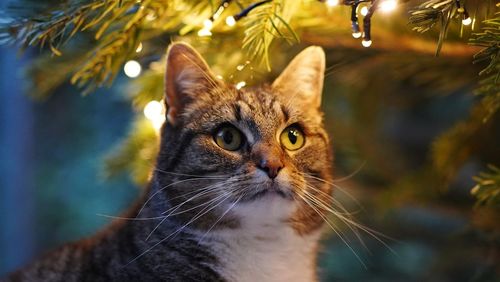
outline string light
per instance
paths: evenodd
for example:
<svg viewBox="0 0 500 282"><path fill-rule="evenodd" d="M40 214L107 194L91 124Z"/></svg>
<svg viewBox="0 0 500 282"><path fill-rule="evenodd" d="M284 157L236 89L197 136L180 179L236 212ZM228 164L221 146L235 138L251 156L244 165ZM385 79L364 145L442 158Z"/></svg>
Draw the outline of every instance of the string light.
<svg viewBox="0 0 500 282"><path fill-rule="evenodd" d="M462 20L462 24L467 26L471 24L472 23L472 19L469 17L466 18Z"/></svg>
<svg viewBox="0 0 500 282"><path fill-rule="evenodd" d="M227 25L231 27L235 25L236 23L236 21L234 17L232 16L228 16L225 21Z"/></svg>
<svg viewBox="0 0 500 282"><path fill-rule="evenodd" d="M128 77L133 78L139 76L142 70L142 68L140 64L136 61L134 60L130 60L126 62L124 66L124 72Z"/></svg>
<svg viewBox="0 0 500 282"><path fill-rule="evenodd" d="M353 38L357 38L355 39L361 38L362 34L362 32L353 32L352 34Z"/></svg>
<svg viewBox="0 0 500 282"><path fill-rule="evenodd" d="M383 0L385 1L381 1L378 5L380 7L378 7L381 11L386 13L394 11L397 7L397 0Z"/></svg>
<svg viewBox="0 0 500 282"><path fill-rule="evenodd" d="M211 30L213 26L213 22L219 18L224 11L229 5L233 1L229 0L223 0L216 10L209 19L204 21L204 27L198 31L198 36L212 36ZM231 27L235 25L240 19L246 16L254 9L259 6L272 1L273 0L266 0L254 3L243 9L237 14L230 16L226 17L225 21L226 25Z"/></svg>
<svg viewBox="0 0 500 282"><path fill-rule="evenodd" d="M141 43L140 42L135 51L137 53L141 52L143 48L143 44Z"/></svg>
<svg viewBox="0 0 500 282"><path fill-rule="evenodd" d="M370 47L372 45L372 41L370 40L363 40L362 42L362 46L365 47Z"/></svg>
<svg viewBox="0 0 500 282"><path fill-rule="evenodd" d="M461 7L460 2L460 0L456 0L455 3L456 3L457 11L458 13L462 15L462 24L467 26L471 24L473 21L470 17L468 11L464 8L466 7Z"/></svg>
<svg viewBox="0 0 500 282"><path fill-rule="evenodd" d="M204 28L200 30L199 30L197 34L199 35L197 36L204 37L211 36L212 34L210 30Z"/></svg>
<svg viewBox="0 0 500 282"><path fill-rule="evenodd" d="M379 9L383 12L392 12L397 8L398 0L320 0L318 1L323 2L328 6L332 6L332 4L340 4L348 6L351 6L351 22L352 36L355 38L363 38L362 42L362 46L366 47L370 47L372 45L371 34L371 18L377 9ZM361 30L357 14L359 5L363 3L370 3L366 6L365 4L358 12L363 16L363 30Z"/></svg>
<svg viewBox="0 0 500 282"><path fill-rule="evenodd" d="M242 81L238 82L235 86L235 88L239 90L244 87L246 86L246 82L245 81Z"/></svg>
<svg viewBox="0 0 500 282"><path fill-rule="evenodd" d="M151 121L152 124L154 128L158 131L160 130L162 126L165 121L165 109L164 104L160 101L152 100L146 104L143 111L146 118Z"/></svg>
<svg viewBox="0 0 500 282"><path fill-rule="evenodd" d="M363 6L360 11L360 13L362 16L366 16L367 15L369 10L368 8L369 7Z"/></svg>
<svg viewBox="0 0 500 282"><path fill-rule="evenodd" d="M340 1L338 0L326 0L326 4L331 7L339 5Z"/></svg>
<svg viewBox="0 0 500 282"><path fill-rule="evenodd" d="M212 29L213 25L213 21L210 19L206 19L203 23L204 28L210 30Z"/></svg>

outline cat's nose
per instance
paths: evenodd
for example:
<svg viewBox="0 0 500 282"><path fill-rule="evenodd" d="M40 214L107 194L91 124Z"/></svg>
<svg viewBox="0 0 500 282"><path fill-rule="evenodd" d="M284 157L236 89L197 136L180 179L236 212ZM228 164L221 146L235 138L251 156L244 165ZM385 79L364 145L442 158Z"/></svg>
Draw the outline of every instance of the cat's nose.
<svg viewBox="0 0 500 282"><path fill-rule="evenodd" d="M279 158L270 158L266 159L263 159L259 162L257 167L267 173L268 177L272 179L276 178L279 172L283 167L283 164Z"/></svg>
<svg viewBox="0 0 500 282"><path fill-rule="evenodd" d="M284 163L282 157L282 153L280 149L275 146L269 145L262 145L257 147L254 151L254 160L257 168L263 171L267 174L269 178L273 179L277 177L280 170L284 167Z"/></svg>

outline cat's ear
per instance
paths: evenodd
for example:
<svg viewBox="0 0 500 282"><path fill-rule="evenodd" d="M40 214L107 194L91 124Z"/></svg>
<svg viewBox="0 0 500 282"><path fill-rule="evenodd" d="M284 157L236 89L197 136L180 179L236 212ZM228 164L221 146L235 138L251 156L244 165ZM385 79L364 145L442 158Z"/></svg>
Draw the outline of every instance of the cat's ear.
<svg viewBox="0 0 500 282"><path fill-rule="evenodd" d="M272 87L282 94L287 96L287 98L300 101L301 104L317 108L319 108L321 103L321 96L323 85L325 66L325 54L322 48L317 46L311 46L304 50L295 57L277 79L273 82Z"/></svg>
<svg viewBox="0 0 500 282"><path fill-rule="evenodd" d="M168 48L167 57L165 79L165 100L167 104L167 119L170 124L175 125L184 108L196 99L199 95L208 95L212 88L217 86L218 83L211 73L207 64L201 56L190 45L183 43L174 43Z"/></svg>

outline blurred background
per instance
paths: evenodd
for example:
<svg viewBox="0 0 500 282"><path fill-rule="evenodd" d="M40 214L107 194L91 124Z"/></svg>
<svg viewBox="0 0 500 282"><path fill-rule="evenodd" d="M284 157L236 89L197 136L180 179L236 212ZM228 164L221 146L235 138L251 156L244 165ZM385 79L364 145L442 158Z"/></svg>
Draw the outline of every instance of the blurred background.
<svg viewBox="0 0 500 282"><path fill-rule="evenodd" d="M500 160L499 91L498 80L490 80L498 72L498 9L493 1L465 1L472 24L466 25L454 1L400 1L391 13L375 12L372 24L372 45L367 49L351 35L350 7L327 1L272 1L256 8L234 25L214 21L208 31L205 21L218 11L219 1L187 1L143 2L145 9L136 8L142 1L107 1L86 18L77 18L100 1L47 1L43 3L27 1L3 1L0 28L0 51L0 186L0 277L56 246L91 235L110 221L101 214L120 215L142 192L157 153L157 130L163 121L162 110L158 105L162 95L165 50L171 41L182 40L194 45L222 79L243 87L273 80L296 53L310 45L321 45L326 51L327 67L323 98L326 126L332 137L335 154L335 197L351 214L358 227L333 217L329 220L341 230L340 236L331 230L326 232L318 261L321 281L500 281ZM470 45L469 41L492 43L485 60L473 63L474 57L483 47ZM223 15L236 14L254 1L236 1L223 10ZM478 35L486 26L495 31L491 38ZM67 24L67 30L57 26L57 21ZM490 72L477 75L490 65ZM493 18L493 26L482 21Z"/></svg>

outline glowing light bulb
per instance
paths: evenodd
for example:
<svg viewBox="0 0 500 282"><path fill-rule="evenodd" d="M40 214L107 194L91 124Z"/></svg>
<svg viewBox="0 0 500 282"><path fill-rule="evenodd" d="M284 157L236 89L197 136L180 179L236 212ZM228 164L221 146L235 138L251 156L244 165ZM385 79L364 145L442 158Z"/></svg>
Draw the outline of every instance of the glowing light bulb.
<svg viewBox="0 0 500 282"><path fill-rule="evenodd" d="M339 0L327 0L326 3L327 5L331 7L336 6L339 4Z"/></svg>
<svg viewBox="0 0 500 282"><path fill-rule="evenodd" d="M158 17L154 14L156 13L151 12L147 14L146 17L146 21L152 21L156 19Z"/></svg>
<svg viewBox="0 0 500 282"><path fill-rule="evenodd" d="M366 47L370 47L372 45L372 41L370 40L363 40L362 42L362 46Z"/></svg>
<svg viewBox="0 0 500 282"><path fill-rule="evenodd" d="M386 13L394 11L397 7L397 0L385 0L381 2L378 7L382 12L386 12Z"/></svg>
<svg viewBox="0 0 500 282"><path fill-rule="evenodd" d="M213 26L213 22L209 19L206 19L203 23L204 28L208 30L211 30Z"/></svg>
<svg viewBox="0 0 500 282"><path fill-rule="evenodd" d="M238 82L235 86L235 88L239 90L240 89L246 86L246 82L245 81L242 81Z"/></svg>
<svg viewBox="0 0 500 282"><path fill-rule="evenodd" d="M161 114L163 106L162 105L159 101L153 100L149 102L148 102L144 109L144 114L146 118L150 120L154 120L156 118Z"/></svg>
<svg viewBox="0 0 500 282"><path fill-rule="evenodd" d="M469 17L466 18L462 20L462 24L467 26L471 24L472 23L472 19Z"/></svg>
<svg viewBox="0 0 500 282"><path fill-rule="evenodd" d="M227 25L231 27L235 25L236 23L236 21L234 17L232 16L228 16L225 21Z"/></svg>
<svg viewBox="0 0 500 282"><path fill-rule="evenodd" d="M360 11L360 13L362 16L366 16L367 15L369 11L368 7L364 6L363 6Z"/></svg>
<svg viewBox="0 0 500 282"><path fill-rule="evenodd" d="M352 35L354 38L360 38L362 35L362 33L360 32L353 32Z"/></svg>
<svg viewBox="0 0 500 282"><path fill-rule="evenodd" d="M212 34L210 30L205 28L201 29L200 29L197 34L199 35L197 36L204 37L211 36Z"/></svg>
<svg viewBox="0 0 500 282"><path fill-rule="evenodd" d="M124 66L124 72L128 77L133 78L139 76L142 70L142 68L140 64L136 61L135 60L131 60L127 62L126 62Z"/></svg>
<svg viewBox="0 0 500 282"><path fill-rule="evenodd" d="M143 44L141 43L139 43L139 44L135 51L137 53L141 52L143 48Z"/></svg>
<svg viewBox="0 0 500 282"><path fill-rule="evenodd" d="M143 111L146 118L151 121L152 124L154 128L158 131L162 126L165 121L165 109L162 102L152 100L145 106L144 111Z"/></svg>

